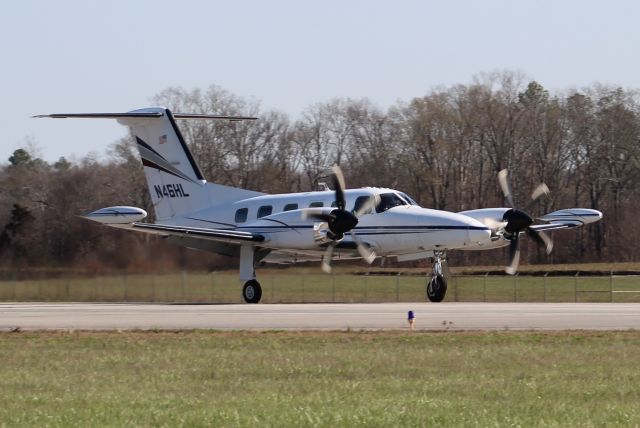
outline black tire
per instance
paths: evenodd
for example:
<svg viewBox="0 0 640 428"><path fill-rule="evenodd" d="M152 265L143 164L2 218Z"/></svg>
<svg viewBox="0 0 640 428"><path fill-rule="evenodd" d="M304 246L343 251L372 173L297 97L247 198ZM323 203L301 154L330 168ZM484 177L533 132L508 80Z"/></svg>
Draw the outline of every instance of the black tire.
<svg viewBox="0 0 640 428"><path fill-rule="evenodd" d="M432 277L429 281L427 285L426 294L429 301L437 303L442 302L445 296L447 289L447 282L444 276L439 274Z"/></svg>
<svg viewBox="0 0 640 428"><path fill-rule="evenodd" d="M260 285L257 280L250 280L245 283L243 289L243 297L246 303L256 304L261 300L262 290Z"/></svg>

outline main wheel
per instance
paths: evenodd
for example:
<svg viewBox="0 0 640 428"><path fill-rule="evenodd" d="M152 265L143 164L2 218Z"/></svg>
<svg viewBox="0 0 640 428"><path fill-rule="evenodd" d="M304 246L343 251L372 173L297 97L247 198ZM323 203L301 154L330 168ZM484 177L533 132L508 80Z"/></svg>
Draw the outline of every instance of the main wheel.
<svg viewBox="0 0 640 428"><path fill-rule="evenodd" d="M248 281L244 284L243 291L243 297L246 303L259 303L262 293L261 286L257 280L253 279Z"/></svg>
<svg viewBox="0 0 640 428"><path fill-rule="evenodd" d="M441 302L444 298L446 293L447 287L447 281L443 275L438 274L432 277L428 283L426 293L428 300L432 302Z"/></svg>

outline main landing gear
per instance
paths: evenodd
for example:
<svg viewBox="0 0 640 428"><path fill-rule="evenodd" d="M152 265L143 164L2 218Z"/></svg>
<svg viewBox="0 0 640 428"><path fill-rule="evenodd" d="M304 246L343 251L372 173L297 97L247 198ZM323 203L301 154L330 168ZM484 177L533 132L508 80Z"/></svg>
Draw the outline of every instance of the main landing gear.
<svg viewBox="0 0 640 428"><path fill-rule="evenodd" d="M447 281L443 274L442 264L445 260L445 251L434 251L434 255L432 267L432 277L428 280L426 290L426 295L429 301L434 302L441 302L445 296L447 288Z"/></svg>
<svg viewBox="0 0 640 428"><path fill-rule="evenodd" d="M260 302L262 295L262 289L259 282L256 279L254 266L256 257L255 256L255 247L248 245L242 245L240 249L240 280L245 281L242 292L245 303L256 304Z"/></svg>
<svg viewBox="0 0 640 428"><path fill-rule="evenodd" d="M246 303L259 303L262 295L262 290L260 285L258 281L254 279L251 279L244 284L243 291L243 297Z"/></svg>

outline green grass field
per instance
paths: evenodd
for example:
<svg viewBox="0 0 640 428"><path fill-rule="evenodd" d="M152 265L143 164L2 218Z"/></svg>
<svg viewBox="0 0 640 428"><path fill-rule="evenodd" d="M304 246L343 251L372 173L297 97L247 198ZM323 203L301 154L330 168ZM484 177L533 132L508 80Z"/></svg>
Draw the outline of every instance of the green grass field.
<svg viewBox="0 0 640 428"><path fill-rule="evenodd" d="M0 334L0 426L380 426L595 426L638 426L640 422L640 372L637 367L640 344L640 332L494 333L428 333L390 332L300 333L278 332L250 333L194 332L62 333L25 332Z"/></svg>
<svg viewBox="0 0 640 428"><path fill-rule="evenodd" d="M241 285L235 271L209 273L197 272L148 275L116 275L92 277L75 277L55 279L36 279L9 281L0 281L0 301L159 302L228 303L241 303ZM640 302L640 276L514 276L451 276L446 301L535 302ZM274 270L260 273L259 278L263 288L263 303L312 302L367 302L424 301L425 276L338 273L334 275L319 274L316 270L305 271L295 270L291 272Z"/></svg>

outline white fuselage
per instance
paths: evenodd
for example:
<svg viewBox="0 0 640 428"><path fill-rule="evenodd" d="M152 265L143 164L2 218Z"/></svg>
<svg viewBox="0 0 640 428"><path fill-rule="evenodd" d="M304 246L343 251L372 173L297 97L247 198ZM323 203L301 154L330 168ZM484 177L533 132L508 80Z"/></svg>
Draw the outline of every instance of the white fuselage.
<svg viewBox="0 0 640 428"><path fill-rule="evenodd" d="M491 232L489 227L470 217L446 211L422 208L401 192L390 189L363 188L345 190L346 210L354 210L358 198L367 199L376 194L389 204L381 203L369 213L361 216L357 225L353 230L359 237L376 250L377 254L383 256L421 254L439 250L480 248L491 244ZM303 219L302 209L313 207L323 207L330 212L335 199L335 191L319 191L315 192L269 195L259 196L227 204L215 205L187 216L173 218L172 225L231 229L256 233L266 237L265 247L274 249L321 250L324 243L322 239L322 222L310 219ZM352 240L348 233L341 244L347 249Z"/></svg>

